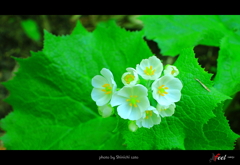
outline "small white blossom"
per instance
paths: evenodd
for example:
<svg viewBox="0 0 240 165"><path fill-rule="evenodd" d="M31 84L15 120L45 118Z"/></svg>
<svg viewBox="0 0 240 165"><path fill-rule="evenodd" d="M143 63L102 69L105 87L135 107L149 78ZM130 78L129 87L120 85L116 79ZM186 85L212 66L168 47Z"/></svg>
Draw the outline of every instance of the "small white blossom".
<svg viewBox="0 0 240 165"><path fill-rule="evenodd" d="M122 78L121 78L124 85L132 85L130 86L136 85L138 80L139 80L138 75L135 69L133 68L129 68L125 69L129 72L124 73L122 76Z"/></svg>
<svg viewBox="0 0 240 165"><path fill-rule="evenodd" d="M150 105L150 103L147 96L148 94L147 88L142 85L138 84L134 86L125 86L113 95L113 97L110 103L113 107L114 106L120 105L117 107L117 111L120 117L124 118L122 119L137 120L142 117L142 112L146 110Z"/></svg>
<svg viewBox="0 0 240 165"><path fill-rule="evenodd" d="M153 92L152 94L154 99L161 105L169 105L180 100L181 96L181 90L183 86L180 80L179 79L169 75L166 75L158 79L153 82L152 87Z"/></svg>
<svg viewBox="0 0 240 165"><path fill-rule="evenodd" d="M105 68L104 67L101 71L101 74L104 76L98 75L96 75L92 80L92 86L94 87L91 93L91 96L94 101L96 101L96 103L98 106L102 106L110 102L111 99L113 94L116 90L117 85L116 84L114 80L113 76L110 70Z"/></svg>
<svg viewBox="0 0 240 165"><path fill-rule="evenodd" d="M138 128L137 124L136 126L136 121L129 121L128 126L128 127L130 131L135 132Z"/></svg>
<svg viewBox="0 0 240 165"><path fill-rule="evenodd" d="M179 73L179 71L175 66L171 65L166 65L164 72L164 75L168 75L177 76Z"/></svg>
<svg viewBox="0 0 240 165"><path fill-rule="evenodd" d="M110 104L105 104L107 105L100 106L98 107L98 111L100 115L104 118L108 117L112 115L114 111L113 106L112 108Z"/></svg>
<svg viewBox="0 0 240 165"><path fill-rule="evenodd" d="M150 128L154 126L155 125L160 124L161 120L161 116L160 118L159 114L155 107L150 106L147 110L143 112L143 115L141 119L140 117L140 119L136 121L137 126L140 127Z"/></svg>
<svg viewBox="0 0 240 165"><path fill-rule="evenodd" d="M176 106L174 103L171 104L167 106L165 106L158 104L157 106L157 110L158 112L162 117L171 116L174 114Z"/></svg>
<svg viewBox="0 0 240 165"><path fill-rule="evenodd" d="M161 75L163 69L163 65L161 61L155 56L153 56L147 59L143 59L140 64L140 66L138 63L136 67L137 73L145 79L148 80L154 80L158 79Z"/></svg>

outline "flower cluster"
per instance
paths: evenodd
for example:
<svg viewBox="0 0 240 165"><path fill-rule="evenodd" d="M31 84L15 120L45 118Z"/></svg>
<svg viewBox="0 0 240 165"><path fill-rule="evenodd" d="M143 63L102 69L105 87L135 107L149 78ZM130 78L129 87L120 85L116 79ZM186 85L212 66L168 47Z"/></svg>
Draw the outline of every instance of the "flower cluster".
<svg viewBox="0 0 240 165"><path fill-rule="evenodd" d="M93 89L91 95L92 99L95 101L98 106L99 113L104 117L108 117L113 114L114 110L113 107L117 106L117 113L121 118L130 120L129 129L133 131L138 130L135 128L140 127L150 128L155 125L160 124L162 117L172 116L174 114L176 105L174 103L179 101L181 97L181 90L183 86L180 80L176 77L179 73L178 69L172 65L166 65L164 69L162 63L155 55L147 59L143 59L140 64L137 64L136 69L132 68L127 68L126 70L127 72L123 74L121 80L124 85L121 89L117 89L117 86L114 80L113 75L109 69L103 68L101 71L102 76L98 75L92 78L92 83ZM155 106L150 104L155 103Z"/></svg>

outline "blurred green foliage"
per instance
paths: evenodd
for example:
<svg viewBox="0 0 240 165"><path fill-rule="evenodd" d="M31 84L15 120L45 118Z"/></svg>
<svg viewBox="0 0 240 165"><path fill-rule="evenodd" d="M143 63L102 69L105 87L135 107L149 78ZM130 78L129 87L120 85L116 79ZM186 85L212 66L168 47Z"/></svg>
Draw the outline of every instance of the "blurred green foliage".
<svg viewBox="0 0 240 165"><path fill-rule="evenodd" d="M21 25L24 31L28 37L35 41L39 41L41 39L41 35L37 24L34 20L30 19L25 20L21 21Z"/></svg>

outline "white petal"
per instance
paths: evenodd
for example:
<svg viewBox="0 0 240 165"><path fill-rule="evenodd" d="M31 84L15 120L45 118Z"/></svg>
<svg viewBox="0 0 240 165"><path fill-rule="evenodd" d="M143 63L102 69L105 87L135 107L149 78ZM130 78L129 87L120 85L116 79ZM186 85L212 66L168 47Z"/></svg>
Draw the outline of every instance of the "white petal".
<svg viewBox="0 0 240 165"><path fill-rule="evenodd" d="M148 110L152 110L156 113L157 113L156 108L152 106L151 106L146 109Z"/></svg>
<svg viewBox="0 0 240 165"><path fill-rule="evenodd" d="M129 119L129 114L131 113L132 107L127 103L123 103L125 104L120 104L122 105L118 106L117 111L120 117L122 117L124 119Z"/></svg>
<svg viewBox="0 0 240 165"><path fill-rule="evenodd" d="M179 71L175 66L171 65L167 65L164 71L164 75L166 75L177 76L179 73ZM173 69L175 72L172 74Z"/></svg>
<svg viewBox="0 0 240 165"><path fill-rule="evenodd" d="M173 70L169 67L165 67L167 68L164 70L164 75L166 75L170 74L171 76L171 71Z"/></svg>
<svg viewBox="0 0 240 165"><path fill-rule="evenodd" d="M144 76L146 76L144 72L144 69L138 64L137 63L136 69L137 73L144 78Z"/></svg>
<svg viewBox="0 0 240 165"><path fill-rule="evenodd" d="M157 90L157 88L161 85L159 83L159 79L155 80L152 84L151 89L153 90Z"/></svg>
<svg viewBox="0 0 240 165"><path fill-rule="evenodd" d="M159 93L158 95L157 90L153 90L152 95L155 100L158 100L159 98Z"/></svg>
<svg viewBox="0 0 240 165"><path fill-rule="evenodd" d="M137 65L137 70L138 74L142 76L145 79L150 80L154 80L160 77L161 74L163 69L163 66L161 62L156 56L152 56L147 59L143 59L140 64L141 65ZM152 69L155 70L154 74L152 75L146 75L144 72L145 69L146 71L146 67L150 68L152 65Z"/></svg>
<svg viewBox="0 0 240 165"><path fill-rule="evenodd" d="M124 85L131 85L131 82L128 84L125 80L124 78L128 75L133 75L129 72L125 72L122 76L121 79Z"/></svg>
<svg viewBox="0 0 240 165"><path fill-rule="evenodd" d="M166 105L157 104L157 107L156 108L158 112L168 108L170 108L168 107L172 104L166 106Z"/></svg>
<svg viewBox="0 0 240 165"><path fill-rule="evenodd" d="M149 76L144 73L144 71L146 68L147 67L151 66L149 64L149 60L147 59L143 59L140 64L141 65L137 64L136 69L138 74L145 79L149 79Z"/></svg>
<svg viewBox="0 0 240 165"><path fill-rule="evenodd" d="M175 109L167 109L167 110L159 112L162 117L171 116L174 114Z"/></svg>
<svg viewBox="0 0 240 165"><path fill-rule="evenodd" d="M106 79L102 76L98 75L96 75L96 76L92 78L92 86L95 88L102 88L103 89L102 85L103 85L108 83Z"/></svg>
<svg viewBox="0 0 240 165"><path fill-rule="evenodd" d="M173 115L175 111L175 107L176 107L174 103L172 104L167 108L165 109L167 110L159 110L159 113L162 117L171 116ZM163 107L162 109L164 109Z"/></svg>
<svg viewBox="0 0 240 165"><path fill-rule="evenodd" d="M103 68L100 73L106 78L108 77L113 78L113 74L112 73L109 69Z"/></svg>
<svg viewBox="0 0 240 165"><path fill-rule="evenodd" d="M134 87L128 86L124 86L123 88L118 91L118 95L122 96L123 97L129 98L130 96L131 94L132 96L133 90L132 92L133 88Z"/></svg>
<svg viewBox="0 0 240 165"><path fill-rule="evenodd" d="M160 124L161 120L161 117L160 117L158 112L155 107L150 106L150 107L147 108L147 110L152 110L153 112L151 117L150 115L148 119L144 118L146 117L146 111L143 112L144 116L143 114L142 118L136 121L136 123L139 127L143 126L141 127L151 128L153 125Z"/></svg>
<svg viewBox="0 0 240 165"><path fill-rule="evenodd" d="M156 65L154 66L160 65L158 64L162 62L155 56L151 56L150 58L149 56L149 63L152 65Z"/></svg>
<svg viewBox="0 0 240 165"><path fill-rule="evenodd" d="M131 87L132 86L136 85L139 79L138 76L134 75L135 77L135 79L134 80L130 82Z"/></svg>
<svg viewBox="0 0 240 165"><path fill-rule="evenodd" d="M170 100L168 99L171 97L166 97L166 95L164 96L160 96L158 93L157 99L154 100L157 100L158 103L162 105L171 105L169 104L174 103Z"/></svg>
<svg viewBox="0 0 240 165"><path fill-rule="evenodd" d="M126 69L127 71L133 73L137 71L133 68L130 68L130 67Z"/></svg>
<svg viewBox="0 0 240 165"><path fill-rule="evenodd" d="M150 103L148 97L141 97L139 98L140 102L138 104L139 107L142 112L146 110L150 107Z"/></svg>
<svg viewBox="0 0 240 165"><path fill-rule="evenodd" d="M94 101L96 101L101 98L103 98L106 94L102 91L100 90L102 89L97 88L93 88L92 93L91 91L91 96Z"/></svg>
<svg viewBox="0 0 240 165"><path fill-rule="evenodd" d="M134 80L131 82L130 83L131 86L136 85L139 79L138 75L136 70L132 68L128 68L126 69L130 71L131 69L132 71L131 72L134 76Z"/></svg>
<svg viewBox="0 0 240 165"><path fill-rule="evenodd" d="M103 68L100 73L106 78L109 83L113 82L112 81L112 79L114 79L112 72L108 69L104 68Z"/></svg>
<svg viewBox="0 0 240 165"><path fill-rule="evenodd" d="M178 90L168 90L167 92L169 93L162 97L165 97L166 95L166 99L170 101L171 102L178 102L180 100L181 96L181 92Z"/></svg>
<svg viewBox="0 0 240 165"><path fill-rule="evenodd" d="M118 95L117 93L119 92L115 92L112 97L111 102L110 101L111 106L114 106L112 107L125 103L126 102L126 98Z"/></svg>
<svg viewBox="0 0 240 165"><path fill-rule="evenodd" d="M145 68L150 66L149 61L148 59L143 59L140 64L140 65L143 70L147 69Z"/></svg>
<svg viewBox="0 0 240 165"><path fill-rule="evenodd" d="M136 121L136 125L139 127L142 127L142 119L140 119Z"/></svg>
<svg viewBox="0 0 240 165"><path fill-rule="evenodd" d="M138 127L135 122L136 121L130 121L130 123L128 125L129 130L133 132L135 132L138 128Z"/></svg>
<svg viewBox="0 0 240 165"><path fill-rule="evenodd" d="M156 114L152 116L153 123L156 124L154 125L160 124L161 120L161 117L156 115Z"/></svg>
<svg viewBox="0 0 240 165"><path fill-rule="evenodd" d="M153 56L149 58L149 62L152 67L154 67L152 68L157 70L154 72L158 72L156 73L161 74L163 69L163 65L161 61L155 56Z"/></svg>
<svg viewBox="0 0 240 165"><path fill-rule="evenodd" d="M169 75L164 75L166 76L162 76L159 80L159 84L164 85L168 84L168 82L172 80L173 78L174 80L174 77Z"/></svg>
<svg viewBox="0 0 240 165"><path fill-rule="evenodd" d="M144 119L142 122L142 126L147 128L151 128L153 126L153 122L151 118L147 119Z"/></svg>
<svg viewBox="0 0 240 165"><path fill-rule="evenodd" d="M104 118L111 116L113 113L113 108L108 104L104 104L106 105L100 106L98 107L98 111L100 115Z"/></svg>
<svg viewBox="0 0 240 165"><path fill-rule="evenodd" d="M142 78L146 79L147 75L145 74L143 70L138 70L137 72Z"/></svg>
<svg viewBox="0 0 240 165"><path fill-rule="evenodd" d="M154 89L152 93L153 98L156 100L160 99L160 95L158 94L158 90Z"/></svg>
<svg viewBox="0 0 240 165"><path fill-rule="evenodd" d="M139 64L136 65L136 70L139 75L140 73L138 72L142 71L142 70Z"/></svg>
<svg viewBox="0 0 240 165"><path fill-rule="evenodd" d="M141 118L142 117L142 113L138 107L132 107L131 113L129 115L128 119L133 120L137 120Z"/></svg>
<svg viewBox="0 0 240 165"><path fill-rule="evenodd" d="M183 86L181 81L177 78L174 78L170 80L166 86L170 88L168 89L172 89L181 90Z"/></svg>
<svg viewBox="0 0 240 165"><path fill-rule="evenodd" d="M154 75L151 76L151 80L155 80L159 78L161 75L162 71L156 68L156 70L154 74ZM155 68L154 67L154 69L155 69Z"/></svg>
<svg viewBox="0 0 240 165"><path fill-rule="evenodd" d="M133 87L134 93L134 95L141 96L147 96L148 95L148 91L146 87L140 84L138 84Z"/></svg>
<svg viewBox="0 0 240 165"><path fill-rule="evenodd" d="M153 116L159 117L159 113L157 109L154 107L154 109L152 111L154 112Z"/></svg>
<svg viewBox="0 0 240 165"><path fill-rule="evenodd" d="M111 82L110 83L112 84L110 84L112 88L112 91L116 91L117 86L115 81L111 78Z"/></svg>
<svg viewBox="0 0 240 165"><path fill-rule="evenodd" d="M105 96L97 100L96 103L98 106L102 106L108 103L109 103L110 99L111 99L111 95L104 94L106 95Z"/></svg>

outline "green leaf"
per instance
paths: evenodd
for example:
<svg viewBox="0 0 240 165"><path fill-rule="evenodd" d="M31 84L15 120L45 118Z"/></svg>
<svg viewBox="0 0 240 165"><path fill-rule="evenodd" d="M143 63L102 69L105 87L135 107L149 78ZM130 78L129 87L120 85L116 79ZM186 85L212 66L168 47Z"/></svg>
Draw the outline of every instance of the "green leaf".
<svg viewBox="0 0 240 165"><path fill-rule="evenodd" d="M25 59L16 59L20 65L20 69L14 78L4 84L10 92L10 96L6 101L13 106L14 111L4 119L2 121L2 128L7 132L3 138L4 144L7 149L106 149L122 149L122 138L119 132L112 133L116 126L116 122L115 118L105 119L99 118L96 104L91 98L91 92L93 88L91 84L91 80L95 75L99 75L102 68L107 68L111 70L117 83L118 87L124 86L121 82L121 77L127 67L134 67L143 59L153 55L144 40L142 32L130 32L117 26L114 21L100 23L94 32L87 32L79 22L71 35L63 36L55 36L45 31L44 34L44 46L43 51L35 53L31 51L32 57Z"/></svg>
<svg viewBox="0 0 240 165"><path fill-rule="evenodd" d="M229 32L227 28L223 25L218 16L212 15L155 15L153 16L148 15L144 16L140 16L139 19L143 21L144 25L144 32L147 38L148 39L156 41L163 55L169 55L174 56L180 53L181 49L192 47L201 44L215 46L219 46L220 42L219 41L223 36Z"/></svg>
<svg viewBox="0 0 240 165"><path fill-rule="evenodd" d="M41 36L39 31L37 23L35 21L31 19L29 19L21 21L21 25L23 29L27 36L33 40L37 41L40 40Z"/></svg>
<svg viewBox="0 0 240 165"><path fill-rule="evenodd" d="M235 32L240 30L240 15L220 15L219 17L220 19L223 23L230 31L234 31Z"/></svg>
<svg viewBox="0 0 240 165"><path fill-rule="evenodd" d="M234 143L239 136L233 132L229 126L229 125L228 121L224 115L223 110L222 111L223 104L218 104L220 105L213 110L213 111L216 116L217 117L212 118L204 125L203 130L207 139L208 139L208 143L206 143L206 148L208 148L208 150L215 150L217 147L218 149L219 150L233 150L234 148ZM231 144L233 145L228 145Z"/></svg>
<svg viewBox="0 0 240 165"><path fill-rule="evenodd" d="M13 112L8 116L18 120L17 124L12 122L12 121L4 119L4 127L8 129L8 133L2 138L7 149L22 150L57 150L61 149L72 150L87 150L106 149L110 150L119 149L123 149L122 143L123 143L119 133L112 133L112 130L116 127L115 118L112 117L105 119L98 117L87 122L79 124L75 127L71 127L64 125L56 124L55 120L51 118L47 120L43 118L37 118L31 114L27 115L19 112ZM26 125L28 124L27 130L23 130L22 126Z"/></svg>
<svg viewBox="0 0 240 165"><path fill-rule="evenodd" d="M194 56L193 50L189 48L182 51L175 64L179 70L179 74L177 77L183 82L182 96L180 101L176 103L176 108L173 116L163 118L160 124L150 129L144 128L140 128L134 133L127 131L125 127L121 127L125 133L124 136L128 149L146 150L155 149L163 150L161 149L201 150L216 149L214 150L223 149L233 149L233 139L237 136L233 135L228 135L231 137L226 137L222 134L218 137L223 140L215 142L217 143L213 145L209 144L212 143L213 135L209 134L205 135L205 130L213 130L212 125L222 123L219 125L223 126L226 132L231 132L226 119L218 116L223 115L220 110L216 109L217 112L213 111L217 106L217 104L229 98L229 97L217 91L212 85L213 84L210 80L211 74L206 73L200 66ZM194 79L196 78L203 82L211 91L209 93L201 84ZM227 145L222 148L220 142L225 140ZM218 136L223 130L214 130ZM207 123L208 121L212 123L209 126Z"/></svg>
<svg viewBox="0 0 240 165"><path fill-rule="evenodd" d="M240 73L239 75L240 70L239 68L240 62L240 58L239 54L240 50L240 36L238 35L233 34L228 36L227 36L222 39L219 54L218 61L217 72L216 76L214 80L214 87L216 88L223 93L229 96L232 96L239 91L240 91Z"/></svg>

